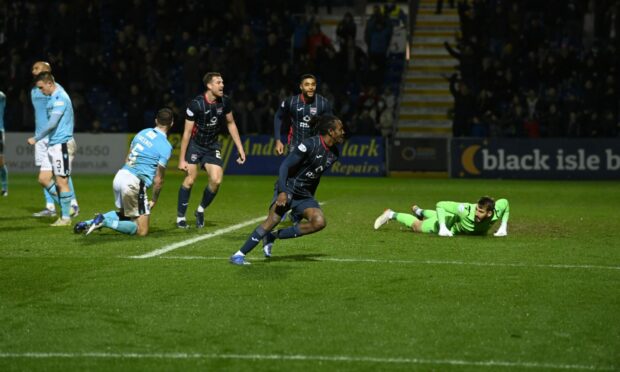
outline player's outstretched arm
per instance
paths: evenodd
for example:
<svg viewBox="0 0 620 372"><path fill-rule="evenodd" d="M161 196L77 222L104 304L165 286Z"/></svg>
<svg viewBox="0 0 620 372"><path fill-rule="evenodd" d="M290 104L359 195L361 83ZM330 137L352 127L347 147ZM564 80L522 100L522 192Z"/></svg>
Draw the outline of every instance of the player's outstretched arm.
<svg viewBox="0 0 620 372"><path fill-rule="evenodd" d="M286 101L283 101L274 116L274 134L275 144L276 148L275 148L277 155L282 155L284 151L284 145L281 139L282 120L284 116L284 112L286 105Z"/></svg>
<svg viewBox="0 0 620 372"><path fill-rule="evenodd" d="M246 155L243 146L241 142L239 133L232 112L226 115L227 123L228 130L236 146L239 156L237 160L237 164L243 164L246 159Z"/></svg>
<svg viewBox="0 0 620 372"><path fill-rule="evenodd" d="M153 186L152 197L150 203L150 208L153 208L159 198L160 193L163 186L165 173L165 167L158 165L157 171L155 176L153 180Z"/></svg>
<svg viewBox="0 0 620 372"><path fill-rule="evenodd" d="M497 231L494 234L494 236L499 237L507 236L507 225L509 218L509 203L507 199L500 199L495 202L495 207L498 218L501 218L501 224Z"/></svg>
<svg viewBox="0 0 620 372"><path fill-rule="evenodd" d="M194 122L186 119L180 147L180 152L178 164L178 168L186 172L188 164L185 159L186 152L191 136L194 126Z"/></svg>

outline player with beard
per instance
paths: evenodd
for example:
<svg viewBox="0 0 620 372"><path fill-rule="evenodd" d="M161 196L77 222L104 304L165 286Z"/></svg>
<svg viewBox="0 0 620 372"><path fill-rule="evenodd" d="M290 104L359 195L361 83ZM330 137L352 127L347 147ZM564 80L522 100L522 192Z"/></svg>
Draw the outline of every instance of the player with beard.
<svg viewBox="0 0 620 372"><path fill-rule="evenodd" d="M395 212L390 209L385 210L375 221L373 228L377 229L391 220L396 220L416 232L437 234L444 237L451 237L455 235L485 235L497 221L501 219L501 224L493 236L506 236L509 216L509 204L507 199L500 199L496 201L486 196L479 199L478 203L466 203L443 201L436 204L436 210L425 210L414 205L412 209L413 214Z"/></svg>
<svg viewBox="0 0 620 372"><path fill-rule="evenodd" d="M221 144L218 140L218 134L225 123L238 152L237 163L244 164L246 157L232 112L230 99L223 93L224 83L221 74L216 72L210 72L204 75L203 81L206 91L193 99L187 107L185 125L181 143L178 168L186 172L186 176L179 190L176 224L178 228L188 228L185 216L189 201L192 187L198 174L199 167L208 173L208 183L203 192L202 200L195 212L197 228L202 228L204 224L204 210L211 204L217 193L223 178L223 163L221 149Z"/></svg>
<svg viewBox="0 0 620 372"><path fill-rule="evenodd" d="M324 97L316 93L317 84L317 80L315 76L310 74L303 74L300 80L300 87L301 93L287 98L281 103L279 108L274 117L274 130L276 153L281 156L284 152L284 144L281 137L282 124L286 120L290 122L290 127L287 139L288 149L290 152L306 138L313 135L309 122L315 116L327 115L332 115L332 107L328 100Z"/></svg>

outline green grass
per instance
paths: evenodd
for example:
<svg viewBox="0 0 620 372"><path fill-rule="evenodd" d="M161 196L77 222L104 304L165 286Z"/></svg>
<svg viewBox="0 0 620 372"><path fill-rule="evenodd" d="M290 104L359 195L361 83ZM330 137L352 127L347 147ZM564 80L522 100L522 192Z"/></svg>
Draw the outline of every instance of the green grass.
<svg viewBox="0 0 620 372"><path fill-rule="evenodd" d="M29 217L43 206L42 193L33 176L11 175L10 196L0 199L0 371L25 370L231 370L264 371L491 370L620 369L620 234L618 230L619 182L557 182L335 178L324 178L318 192L329 225L318 234L276 242L273 259L265 260L259 247L248 256L251 266L236 267L225 260L242 245L255 224L147 259L129 258L264 215L272 194L274 177L225 177L220 193L207 212L207 228L182 231L173 227L180 175L170 174L152 218L152 233L146 238L128 237L106 229L87 237L74 235L70 229L47 226L54 220ZM372 221L387 207L406 212L412 203L431 207L439 200L473 201L483 194L507 198L512 206L508 237L441 237L411 233L394 221L375 232ZM80 219L113 208L112 176L78 176L74 180L82 209ZM189 211L196 207L207 178L203 176L195 187Z"/></svg>

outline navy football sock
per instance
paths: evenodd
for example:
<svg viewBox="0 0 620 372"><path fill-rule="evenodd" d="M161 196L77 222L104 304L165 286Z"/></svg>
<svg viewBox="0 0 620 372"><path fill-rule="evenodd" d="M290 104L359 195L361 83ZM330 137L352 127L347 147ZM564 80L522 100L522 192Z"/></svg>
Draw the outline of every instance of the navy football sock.
<svg viewBox="0 0 620 372"><path fill-rule="evenodd" d="M209 206L215 197L217 193L218 192L212 192L209 187L210 186L206 186L204 190L202 200L200 204L200 206L203 210Z"/></svg>
<svg viewBox="0 0 620 372"><path fill-rule="evenodd" d="M274 234L278 239L286 239L299 237L303 235L299 229L298 225L296 223L294 226L279 230Z"/></svg>
<svg viewBox="0 0 620 372"><path fill-rule="evenodd" d="M266 231L259 225L252 233L245 243L244 244L240 249L240 250L244 255L249 253L251 250L255 248L265 235Z"/></svg>
<svg viewBox="0 0 620 372"><path fill-rule="evenodd" d="M182 184L179 190L178 197L177 216L180 217L185 217L186 211L188 207L190 197L191 193L191 188L187 189Z"/></svg>

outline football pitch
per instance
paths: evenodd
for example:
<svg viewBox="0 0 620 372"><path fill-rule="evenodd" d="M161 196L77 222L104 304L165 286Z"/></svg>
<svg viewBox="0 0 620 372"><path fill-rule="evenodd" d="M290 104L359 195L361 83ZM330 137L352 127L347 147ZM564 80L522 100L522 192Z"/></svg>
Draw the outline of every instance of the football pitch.
<svg viewBox="0 0 620 372"><path fill-rule="evenodd" d="M620 183L324 177L317 194L328 221L325 231L296 239L275 241L272 259L264 259L260 245L247 256L251 266L238 267L228 263L228 257L238 249L267 211L276 177L226 176L216 200L207 210L205 229L179 230L174 226L180 174L167 174L161 198L152 215L151 232L146 238L125 236L104 228L88 236L73 234L72 228L47 226L55 220L30 217L43 207L43 195L34 175L10 175L10 196L0 199L0 371L134 370L321 371L435 370L439 371L554 370L620 370ZM438 200L475 201L482 195L507 198L510 206L509 237L441 237L411 233L394 221L374 231L373 220L386 208L407 213L413 203L432 209ZM74 222L113 209L112 176L74 176L81 212ZM202 174L193 190L187 221L193 226L193 214L207 179Z"/></svg>

